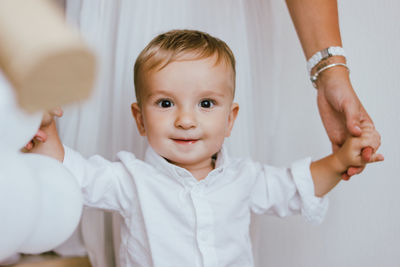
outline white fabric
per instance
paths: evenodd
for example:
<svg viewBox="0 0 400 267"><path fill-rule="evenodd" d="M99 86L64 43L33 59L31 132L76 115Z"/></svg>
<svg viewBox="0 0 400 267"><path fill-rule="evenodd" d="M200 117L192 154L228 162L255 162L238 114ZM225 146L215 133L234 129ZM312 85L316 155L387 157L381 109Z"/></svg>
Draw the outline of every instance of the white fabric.
<svg viewBox="0 0 400 267"><path fill-rule="evenodd" d="M253 266L253 260L249 233L250 217L251 211L260 214L272 214L282 217L301 212L311 222L320 223L326 213L328 203L326 198L314 197L314 187L309 169L310 159L295 162L290 168L277 168L253 162L249 160L230 159L224 148L218 153L216 167L205 179L198 181L186 170L168 162L149 147L146 156L145 162L137 159L131 152L118 152L118 162L110 162L99 156L94 156L87 160L78 153L66 147L65 152L64 164L75 176L82 189L85 205L118 212L123 218L121 234L122 243L119 254L121 266L146 266L173 267L202 266L206 267L229 266L245 267Z"/></svg>

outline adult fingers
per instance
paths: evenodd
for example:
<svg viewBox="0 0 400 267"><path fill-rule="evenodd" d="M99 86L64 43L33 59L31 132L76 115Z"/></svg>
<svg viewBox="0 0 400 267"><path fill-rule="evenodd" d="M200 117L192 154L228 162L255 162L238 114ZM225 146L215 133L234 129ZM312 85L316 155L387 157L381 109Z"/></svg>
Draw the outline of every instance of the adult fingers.
<svg viewBox="0 0 400 267"><path fill-rule="evenodd" d="M373 126L374 124L371 118L364 108L360 102L360 107L361 121L363 121L371 123Z"/></svg>
<svg viewBox="0 0 400 267"><path fill-rule="evenodd" d="M362 132L369 131L374 131L375 129L373 122L369 120L362 120L360 124Z"/></svg>
<svg viewBox="0 0 400 267"><path fill-rule="evenodd" d="M358 102L356 101L349 101L344 107L344 113L346 122L346 126L351 135L356 136L360 136L362 132L361 127L361 117L360 106Z"/></svg>
<svg viewBox="0 0 400 267"><path fill-rule="evenodd" d="M338 144L334 143L332 143L332 151L335 152L338 150L339 150L340 146Z"/></svg>

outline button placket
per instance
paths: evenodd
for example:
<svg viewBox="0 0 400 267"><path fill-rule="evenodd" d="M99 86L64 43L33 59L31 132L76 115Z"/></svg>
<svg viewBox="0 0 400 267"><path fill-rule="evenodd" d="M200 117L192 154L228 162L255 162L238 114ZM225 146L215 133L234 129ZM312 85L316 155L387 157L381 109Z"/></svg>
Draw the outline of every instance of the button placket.
<svg viewBox="0 0 400 267"><path fill-rule="evenodd" d="M200 251L203 256L203 261L206 266L215 266L217 260L214 243L214 220L212 210L210 205L206 197L204 197L204 184L199 184L191 189L191 195L196 215L197 227L196 231L197 235L197 241Z"/></svg>

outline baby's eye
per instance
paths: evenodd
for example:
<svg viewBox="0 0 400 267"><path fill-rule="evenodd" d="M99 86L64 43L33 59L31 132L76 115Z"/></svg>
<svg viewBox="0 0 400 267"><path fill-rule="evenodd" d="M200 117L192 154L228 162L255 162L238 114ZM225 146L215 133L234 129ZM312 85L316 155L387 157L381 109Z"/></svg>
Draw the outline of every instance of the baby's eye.
<svg viewBox="0 0 400 267"><path fill-rule="evenodd" d="M164 108L169 108L173 106L173 105L172 101L171 101L167 99L162 99L157 102L157 103L159 107Z"/></svg>
<svg viewBox="0 0 400 267"><path fill-rule="evenodd" d="M200 107L205 108L211 108L213 107L215 103L214 101L209 99L204 99L206 100L202 100L200 103Z"/></svg>

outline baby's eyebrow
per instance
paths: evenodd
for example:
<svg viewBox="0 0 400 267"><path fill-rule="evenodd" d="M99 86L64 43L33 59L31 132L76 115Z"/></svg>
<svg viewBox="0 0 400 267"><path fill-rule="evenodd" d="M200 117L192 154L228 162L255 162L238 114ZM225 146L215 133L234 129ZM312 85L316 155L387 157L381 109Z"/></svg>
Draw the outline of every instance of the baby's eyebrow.
<svg viewBox="0 0 400 267"><path fill-rule="evenodd" d="M156 95L161 95L170 96L171 94L171 92L165 90L161 90L155 89L157 90L152 90L152 91L146 94L146 96L150 98L150 97L154 97Z"/></svg>
<svg viewBox="0 0 400 267"><path fill-rule="evenodd" d="M208 91L203 91L202 94L207 95L219 95L223 96L224 94L220 92L213 90L206 90Z"/></svg>
<svg viewBox="0 0 400 267"><path fill-rule="evenodd" d="M210 96L224 97L225 95L225 93L213 90L208 90L203 92L200 94L204 96L208 96L212 95Z"/></svg>

